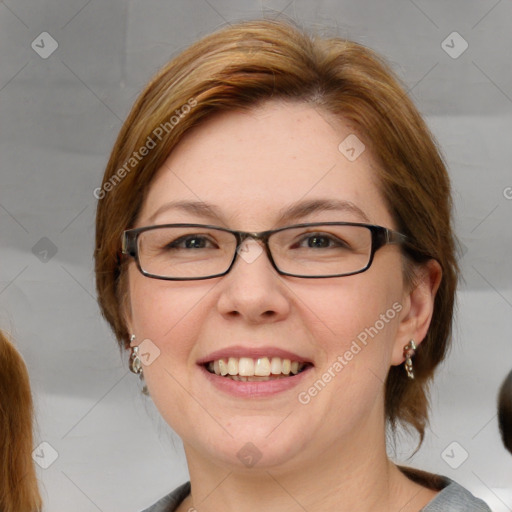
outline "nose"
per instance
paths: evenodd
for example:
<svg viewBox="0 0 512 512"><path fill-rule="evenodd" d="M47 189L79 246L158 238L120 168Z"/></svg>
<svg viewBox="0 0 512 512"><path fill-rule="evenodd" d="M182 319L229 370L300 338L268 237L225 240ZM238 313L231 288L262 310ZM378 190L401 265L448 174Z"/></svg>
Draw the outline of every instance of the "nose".
<svg viewBox="0 0 512 512"><path fill-rule="evenodd" d="M237 258L230 272L222 278L221 291L217 306L218 310L223 316L234 317L240 317L253 324L273 322L285 319L290 310L289 298L287 293L288 289L282 278L273 267L262 244L252 239L246 239L241 245L238 250Z"/></svg>

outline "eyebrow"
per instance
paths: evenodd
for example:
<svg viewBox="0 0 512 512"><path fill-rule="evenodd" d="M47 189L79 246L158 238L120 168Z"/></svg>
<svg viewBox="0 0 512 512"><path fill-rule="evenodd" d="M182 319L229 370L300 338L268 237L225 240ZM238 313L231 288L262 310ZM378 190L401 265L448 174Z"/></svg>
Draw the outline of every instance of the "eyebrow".
<svg viewBox="0 0 512 512"><path fill-rule="evenodd" d="M173 209L182 211L183 212L205 218L209 218L217 220L220 220L222 216L220 210L214 205L206 203L202 201L174 201L166 203L156 210L148 219L150 222L154 222L155 218L162 213Z"/></svg>
<svg viewBox="0 0 512 512"><path fill-rule="evenodd" d="M357 206L353 203L345 200L325 199L313 199L296 203L284 208L279 211L279 215L276 221L276 225L283 225L298 220L311 214L327 211L333 211L349 213L353 214L364 222L370 223L368 216ZM166 203L156 210L149 218L149 222L154 222L155 218L164 212L171 210L178 210L193 215L218 221L222 221L223 217L220 210L217 206L200 201L175 201Z"/></svg>
<svg viewBox="0 0 512 512"><path fill-rule="evenodd" d="M347 213L351 213L365 222L370 222L368 217L360 208L350 201L330 199L317 199L304 201L294 204L287 208L281 211L280 215L277 220L278 224L292 222L314 213L329 211L335 211Z"/></svg>

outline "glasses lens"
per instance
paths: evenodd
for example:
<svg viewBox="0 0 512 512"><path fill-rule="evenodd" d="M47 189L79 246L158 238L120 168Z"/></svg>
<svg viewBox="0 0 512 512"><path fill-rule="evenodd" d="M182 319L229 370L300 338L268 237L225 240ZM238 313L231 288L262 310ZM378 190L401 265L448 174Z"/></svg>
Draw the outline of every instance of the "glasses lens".
<svg viewBox="0 0 512 512"><path fill-rule="evenodd" d="M362 226L338 225L318 225L312 226L286 229L273 234L270 239L269 244L275 263L281 271L299 276L314 277L348 274L363 270L369 263L372 245L372 234L369 228Z"/></svg>
<svg viewBox="0 0 512 512"><path fill-rule="evenodd" d="M196 278L207 277L225 272L229 267L235 253L237 241L233 234L220 230L202 227L162 227L141 232L138 237L138 248L139 260L142 270L147 273L155 276L167 278Z"/></svg>

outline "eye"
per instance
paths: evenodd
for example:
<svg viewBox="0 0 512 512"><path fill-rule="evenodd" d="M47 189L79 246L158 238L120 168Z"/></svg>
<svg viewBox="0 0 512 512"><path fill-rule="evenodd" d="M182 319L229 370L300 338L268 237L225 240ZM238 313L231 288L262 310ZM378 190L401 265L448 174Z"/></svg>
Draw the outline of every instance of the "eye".
<svg viewBox="0 0 512 512"><path fill-rule="evenodd" d="M348 245L344 242L335 236L324 233L313 233L302 236L304 237L299 241L299 247L316 248L321 248L338 247L336 248L348 247ZM303 245L305 241L307 245Z"/></svg>
<svg viewBox="0 0 512 512"><path fill-rule="evenodd" d="M167 249L202 249L212 247L217 247L217 245L212 241L207 238L209 237L193 234L195 235L188 235L180 237L179 238L168 243L164 248Z"/></svg>
<svg viewBox="0 0 512 512"><path fill-rule="evenodd" d="M329 247L332 241L333 240L329 237L324 235L314 235L307 237L308 245L308 247L318 247L322 248Z"/></svg>

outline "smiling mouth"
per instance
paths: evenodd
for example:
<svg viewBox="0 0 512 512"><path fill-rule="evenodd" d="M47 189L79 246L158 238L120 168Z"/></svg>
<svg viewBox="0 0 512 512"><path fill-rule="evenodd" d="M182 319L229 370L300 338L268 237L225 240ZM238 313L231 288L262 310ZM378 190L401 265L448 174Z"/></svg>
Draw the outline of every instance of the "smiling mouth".
<svg viewBox="0 0 512 512"><path fill-rule="evenodd" d="M263 357L255 359L247 357L235 358L237 357L230 357L208 362L204 366L210 373L233 380L249 382L266 381L292 377L302 372L307 368L313 365L310 363L290 360L277 357Z"/></svg>

